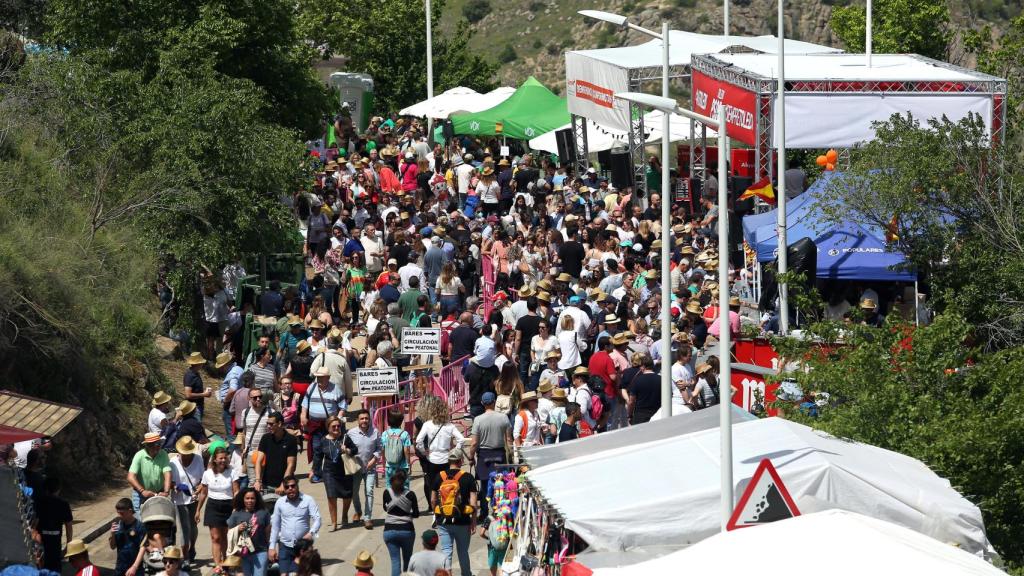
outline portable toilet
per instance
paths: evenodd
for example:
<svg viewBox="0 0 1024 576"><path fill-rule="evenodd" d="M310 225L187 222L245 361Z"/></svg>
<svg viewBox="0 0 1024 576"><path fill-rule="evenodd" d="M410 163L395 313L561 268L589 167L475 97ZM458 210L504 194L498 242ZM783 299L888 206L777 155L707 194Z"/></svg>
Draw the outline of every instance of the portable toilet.
<svg viewBox="0 0 1024 576"><path fill-rule="evenodd" d="M339 91L341 106L349 108L353 123L358 132L362 132L368 127L373 104L374 82L371 76L361 73L335 72L329 76L329 85Z"/></svg>

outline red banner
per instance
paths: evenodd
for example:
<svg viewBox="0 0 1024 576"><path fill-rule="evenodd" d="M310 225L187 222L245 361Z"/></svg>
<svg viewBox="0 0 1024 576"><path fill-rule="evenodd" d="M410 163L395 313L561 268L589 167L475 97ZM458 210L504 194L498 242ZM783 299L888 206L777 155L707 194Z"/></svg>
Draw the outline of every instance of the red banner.
<svg viewBox="0 0 1024 576"><path fill-rule="evenodd" d="M752 92L723 81L717 80L697 71L692 71L692 98L694 111L716 119L721 105L726 105L727 136L754 147L756 141L756 95Z"/></svg>

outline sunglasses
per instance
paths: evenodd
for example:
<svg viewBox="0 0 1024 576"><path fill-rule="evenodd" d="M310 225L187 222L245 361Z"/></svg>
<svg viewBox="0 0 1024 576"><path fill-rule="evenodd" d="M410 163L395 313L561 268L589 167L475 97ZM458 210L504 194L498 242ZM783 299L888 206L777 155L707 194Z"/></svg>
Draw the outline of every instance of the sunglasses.
<svg viewBox="0 0 1024 576"><path fill-rule="evenodd" d="M299 485L295 484L290 484L285 486L285 489L297 489Z"/></svg>
<svg viewBox="0 0 1024 576"><path fill-rule="evenodd" d="M262 396L250 396L249 399L251 400L258 401L262 401Z"/></svg>
<svg viewBox="0 0 1024 576"><path fill-rule="evenodd" d="M176 559L164 559L163 562L165 564L175 564L180 562L180 560Z"/></svg>

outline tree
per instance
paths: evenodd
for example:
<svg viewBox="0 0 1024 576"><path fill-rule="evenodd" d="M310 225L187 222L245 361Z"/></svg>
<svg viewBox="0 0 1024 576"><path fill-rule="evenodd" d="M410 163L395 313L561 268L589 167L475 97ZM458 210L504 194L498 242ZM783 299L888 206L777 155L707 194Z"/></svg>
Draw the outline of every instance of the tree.
<svg viewBox="0 0 1024 576"><path fill-rule="evenodd" d="M1024 91L1024 16L1018 16L1010 21L1009 26L999 38L997 43L993 40L991 28L986 26L980 30L967 30L964 35L964 45L967 51L976 55L978 70L1008 80L1007 97L1008 101L1006 126L1007 130L1006 141L1010 149L1018 151L1015 158L1019 159L1024 150L1021 144L1024 139L1024 132L1020 124Z"/></svg>
<svg viewBox="0 0 1024 576"><path fill-rule="evenodd" d="M122 5L102 2L80 2L73 0L53 0L50 7L50 40L53 44L70 48L74 54L91 53L91 58L112 70L140 71L144 83L152 80L161 68L161 58L174 54L184 66L196 59L211 63L215 71L231 78L248 79L265 92L271 105L260 107L267 120L314 135L318 132L323 115L330 110L329 93L315 75L310 65L315 52L297 36L294 4L284 0L270 0L247 4L220 0L209 0L201 3L180 1L158 2L147 0Z"/></svg>
<svg viewBox="0 0 1024 576"><path fill-rule="evenodd" d="M475 24L491 13L491 5L489 0L470 0L462 7L462 14L471 24Z"/></svg>
<svg viewBox="0 0 1024 576"><path fill-rule="evenodd" d="M375 107L391 113L426 97L426 27L422 4L400 0L299 0L299 17L301 33L318 47L325 58L339 53L346 57L348 70L367 73L375 79ZM467 22L461 21L451 33L439 34L439 23L444 1L432 2L433 54L435 93L457 86L464 86L483 92L494 88L495 65L469 49L468 43L471 33ZM402 23L401 33L381 33L382 23Z"/></svg>
<svg viewBox="0 0 1024 576"><path fill-rule="evenodd" d="M879 0L873 4L873 51L877 53L915 53L944 60L951 35L949 11L946 0ZM866 13L863 5L851 5L833 8L830 24L831 29L843 42L849 51L857 52L865 50Z"/></svg>

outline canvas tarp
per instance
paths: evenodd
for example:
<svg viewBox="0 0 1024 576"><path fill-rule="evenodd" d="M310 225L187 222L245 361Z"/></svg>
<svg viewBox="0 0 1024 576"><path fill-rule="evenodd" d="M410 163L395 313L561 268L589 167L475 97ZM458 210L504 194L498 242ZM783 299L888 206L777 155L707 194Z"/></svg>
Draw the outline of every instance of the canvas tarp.
<svg viewBox="0 0 1024 576"><path fill-rule="evenodd" d="M685 547L705 539L721 530L720 505L719 428L601 451L531 470L526 476L532 488L539 493L544 503L564 520L566 526L596 550L627 550L637 547ZM991 548L985 533L980 510L918 460L873 446L839 439L800 424L776 418L767 418L733 425L733 470L736 496L740 494L761 460L769 457L799 507L818 510L840 508L895 523L945 542L954 542L971 553L988 553Z"/></svg>
<svg viewBox="0 0 1024 576"><path fill-rule="evenodd" d="M469 114L456 114L451 117L455 134L466 135L501 135L516 139L528 140L569 123L570 119L565 99L559 97L531 76L505 101L489 109Z"/></svg>
<svg viewBox="0 0 1024 576"><path fill-rule="evenodd" d="M629 145L627 132L599 125L596 121L587 119L586 123L588 152L593 153L600 152ZM662 112L655 110L645 113L644 118L644 123L646 135L645 143L649 145L660 143L662 130ZM672 113L670 117L670 142L688 141L690 137L690 119ZM530 148L558 154L556 132L565 129L571 129L571 124L567 124L529 141ZM718 134L710 127L707 131L707 137L712 138Z"/></svg>
<svg viewBox="0 0 1024 576"><path fill-rule="evenodd" d="M494 107L510 97L516 90L510 87L500 87L485 94L481 94L469 88L457 87L448 90L431 98L405 108L400 111L401 115L442 119L447 118L453 114L478 112Z"/></svg>
<svg viewBox="0 0 1024 576"><path fill-rule="evenodd" d="M719 533L689 548L637 564L595 570L594 576L641 576L682 573L681 566L690 574L785 574L789 576L861 576L873 574L918 574L932 576L999 576L1005 573L983 560L945 542L933 539L889 522L842 510L827 510L751 528ZM585 557L579 559L586 565Z"/></svg>

